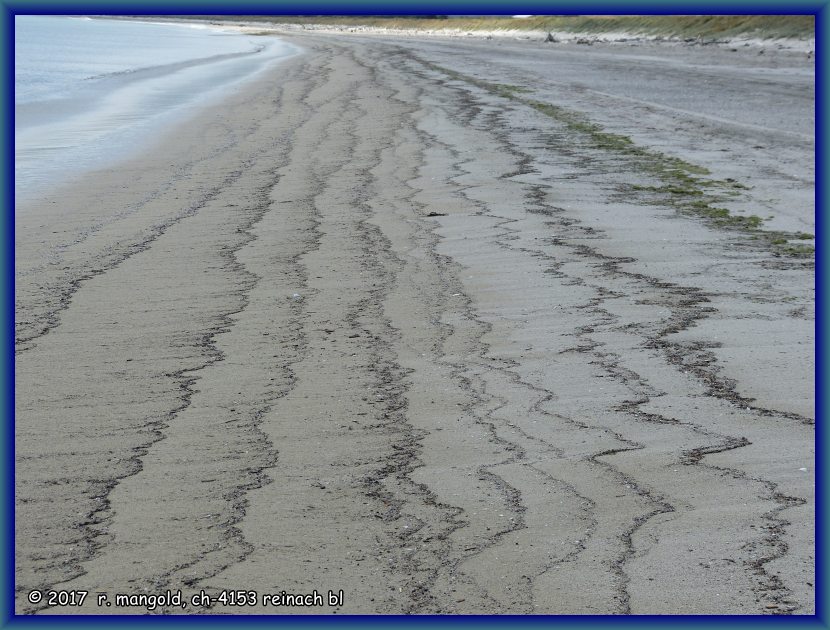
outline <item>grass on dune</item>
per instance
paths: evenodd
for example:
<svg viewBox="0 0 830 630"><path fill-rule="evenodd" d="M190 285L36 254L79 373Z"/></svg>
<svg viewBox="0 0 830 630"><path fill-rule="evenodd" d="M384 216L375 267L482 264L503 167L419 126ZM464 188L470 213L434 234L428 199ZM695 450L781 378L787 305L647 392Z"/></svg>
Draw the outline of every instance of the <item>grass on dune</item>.
<svg viewBox="0 0 830 630"><path fill-rule="evenodd" d="M511 30L580 33L600 35L606 33L621 33L682 38L701 38L708 39L740 36L766 38L815 38L815 21L812 15L661 15L561 16L541 15L518 19L504 16L446 18L435 16L214 16L218 19L238 19L284 23L382 27L386 28L426 30L451 29L466 31L488 31Z"/></svg>

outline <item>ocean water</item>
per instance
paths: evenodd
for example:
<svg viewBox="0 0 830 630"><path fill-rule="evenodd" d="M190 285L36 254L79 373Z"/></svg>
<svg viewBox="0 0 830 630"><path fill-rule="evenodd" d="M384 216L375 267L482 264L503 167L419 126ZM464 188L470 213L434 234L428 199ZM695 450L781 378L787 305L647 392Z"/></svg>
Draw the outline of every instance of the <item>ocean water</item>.
<svg viewBox="0 0 830 630"><path fill-rule="evenodd" d="M170 125L226 94L227 90L298 52L297 48L272 37L255 37L200 24L180 24L59 16L15 16L15 193L18 201L36 197L95 168L107 167L135 152Z"/></svg>

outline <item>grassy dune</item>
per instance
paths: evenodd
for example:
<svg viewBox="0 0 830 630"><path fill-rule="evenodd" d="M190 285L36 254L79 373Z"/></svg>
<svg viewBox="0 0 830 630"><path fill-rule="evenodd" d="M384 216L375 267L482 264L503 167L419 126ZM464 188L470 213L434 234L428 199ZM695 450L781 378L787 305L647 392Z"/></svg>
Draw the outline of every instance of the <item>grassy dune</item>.
<svg viewBox="0 0 830 630"><path fill-rule="evenodd" d="M696 37L711 38L744 36L766 38L811 38L815 36L815 21L812 15L696 15L678 16L656 15L621 15L617 16L535 16L520 19L499 16L443 19L437 17L322 16L245 16L245 20L251 20L288 23L358 25L405 29L455 29L471 31L480 30L523 30L597 34L616 32L682 38ZM220 16L227 19L232 16Z"/></svg>

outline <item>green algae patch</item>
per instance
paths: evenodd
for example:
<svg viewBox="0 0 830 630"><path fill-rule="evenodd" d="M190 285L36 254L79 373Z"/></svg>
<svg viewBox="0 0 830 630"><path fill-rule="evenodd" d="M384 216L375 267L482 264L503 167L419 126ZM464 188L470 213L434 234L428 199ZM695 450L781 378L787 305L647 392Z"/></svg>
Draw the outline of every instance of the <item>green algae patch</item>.
<svg viewBox="0 0 830 630"><path fill-rule="evenodd" d="M533 91L528 88L485 81L421 60L424 65L452 79L473 85L489 93L527 106L563 125L567 131L579 138L584 146L624 158L632 170L657 180L657 185L628 185L625 192L647 196L649 201L669 205L681 214L700 217L713 227L743 232L752 235L754 239L765 242L776 254L797 257L807 257L814 254L814 246L804 244L791 244L791 240L814 238L809 234L762 230L764 220L761 216L734 214L716 204L741 195L748 187L732 178L714 179L708 169L677 157L638 145L630 137L605 130L602 126L587 119L579 112L525 96Z"/></svg>

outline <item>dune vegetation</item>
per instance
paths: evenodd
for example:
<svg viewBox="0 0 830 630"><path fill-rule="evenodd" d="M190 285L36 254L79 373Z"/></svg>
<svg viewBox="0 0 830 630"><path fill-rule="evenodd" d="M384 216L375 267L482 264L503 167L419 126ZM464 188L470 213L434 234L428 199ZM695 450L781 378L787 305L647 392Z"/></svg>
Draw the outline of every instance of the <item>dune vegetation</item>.
<svg viewBox="0 0 830 630"><path fill-rule="evenodd" d="M768 39L785 38L815 38L815 20L813 15L583 15L563 16L545 15L516 18L509 16L428 16L216 16L217 19L237 19L286 23L380 27L384 28L429 30L450 29L469 31L488 31L511 30L580 33L599 35L607 33L621 33L678 38L690 38L755 37Z"/></svg>

